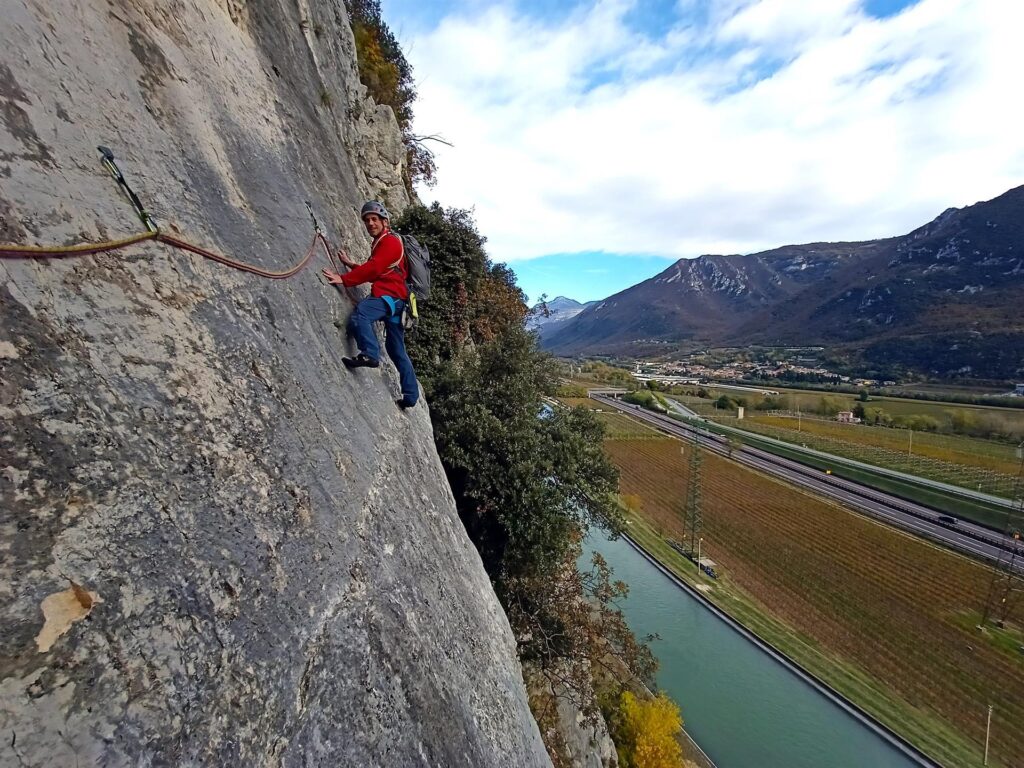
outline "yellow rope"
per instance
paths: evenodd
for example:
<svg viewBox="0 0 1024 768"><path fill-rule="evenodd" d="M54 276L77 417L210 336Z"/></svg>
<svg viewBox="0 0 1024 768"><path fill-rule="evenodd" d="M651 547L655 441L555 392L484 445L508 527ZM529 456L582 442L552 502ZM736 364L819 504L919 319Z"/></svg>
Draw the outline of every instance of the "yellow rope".
<svg viewBox="0 0 1024 768"><path fill-rule="evenodd" d="M43 246L0 244L0 254L15 256L50 255L58 256L101 252L120 248L137 243L157 238L160 233L150 231L115 240L64 246Z"/></svg>

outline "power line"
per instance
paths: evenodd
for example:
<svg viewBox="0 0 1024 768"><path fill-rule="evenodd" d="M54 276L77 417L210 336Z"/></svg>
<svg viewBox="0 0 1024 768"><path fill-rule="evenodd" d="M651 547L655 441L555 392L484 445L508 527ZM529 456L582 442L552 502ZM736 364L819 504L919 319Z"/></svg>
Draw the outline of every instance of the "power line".
<svg viewBox="0 0 1024 768"><path fill-rule="evenodd" d="M1021 552L1021 526L1024 521L1024 441L1016 448L1020 463L1013 490L1014 505L1007 512L1003 535L1012 539L1012 546L1001 549L998 560L993 571L979 628L983 629L991 618L997 627L1002 627L1024 595L1024 580L1016 568L1017 558L1024 556Z"/></svg>

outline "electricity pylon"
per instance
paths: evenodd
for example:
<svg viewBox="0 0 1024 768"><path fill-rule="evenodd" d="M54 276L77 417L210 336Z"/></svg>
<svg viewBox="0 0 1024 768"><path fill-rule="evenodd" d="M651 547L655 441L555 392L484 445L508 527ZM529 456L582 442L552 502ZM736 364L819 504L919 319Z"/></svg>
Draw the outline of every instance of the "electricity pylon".
<svg viewBox="0 0 1024 768"><path fill-rule="evenodd" d="M1001 627L1012 614L1014 609L1024 595L1024 578L1020 572L1020 564L1024 562L1024 554L1021 550L1022 525L1024 525L1024 441L1017 449L1018 456L1021 460L1013 491L1014 503L1012 509L1008 511L1004 528L1004 535L1011 539L1009 548L1002 548L994 569L979 627L983 628L991 618L996 625Z"/></svg>
<svg viewBox="0 0 1024 768"><path fill-rule="evenodd" d="M684 536L689 538L689 554L692 560L696 555L697 543L703 524L701 484L702 449L700 445L698 433L695 429L692 433L692 441L690 453L687 494L684 515Z"/></svg>

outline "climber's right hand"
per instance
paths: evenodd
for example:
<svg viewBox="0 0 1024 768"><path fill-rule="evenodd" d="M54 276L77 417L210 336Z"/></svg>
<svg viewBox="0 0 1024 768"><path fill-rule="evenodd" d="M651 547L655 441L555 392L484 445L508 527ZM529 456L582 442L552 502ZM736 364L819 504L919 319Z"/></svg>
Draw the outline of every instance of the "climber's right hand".
<svg viewBox="0 0 1024 768"><path fill-rule="evenodd" d="M324 276L328 281L331 285L335 285L342 284L342 276L341 274L325 268L322 271Z"/></svg>

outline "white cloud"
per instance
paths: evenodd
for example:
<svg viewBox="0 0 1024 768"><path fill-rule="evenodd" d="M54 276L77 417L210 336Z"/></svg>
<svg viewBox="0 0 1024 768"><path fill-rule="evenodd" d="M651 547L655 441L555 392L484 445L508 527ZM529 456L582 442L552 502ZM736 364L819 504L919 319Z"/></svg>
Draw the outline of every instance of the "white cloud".
<svg viewBox="0 0 1024 768"><path fill-rule="evenodd" d="M718 0L705 27L680 22L653 40L635 32L628 22L640 9L623 0L606 0L578 10L553 27L500 6L466 17L448 17L434 31L411 40L410 55L419 83L417 130L444 135L455 147L437 147L440 184L422 196L460 207L474 207L493 256L503 261L590 250L682 256L713 252L748 252L794 242L870 238L904 233L952 205L971 204L1024 182L1024 102L1019 98L1024 56L1018 33L1024 26L1024 3L1001 0L923 0L895 17L870 18L854 0ZM778 67L766 77L766 61Z"/></svg>
<svg viewBox="0 0 1024 768"><path fill-rule="evenodd" d="M734 14L723 19L717 35L723 40L741 40L784 47L790 50L799 50L814 44L817 40L845 33L863 17L859 12L859 0L758 0L738 9Z"/></svg>

